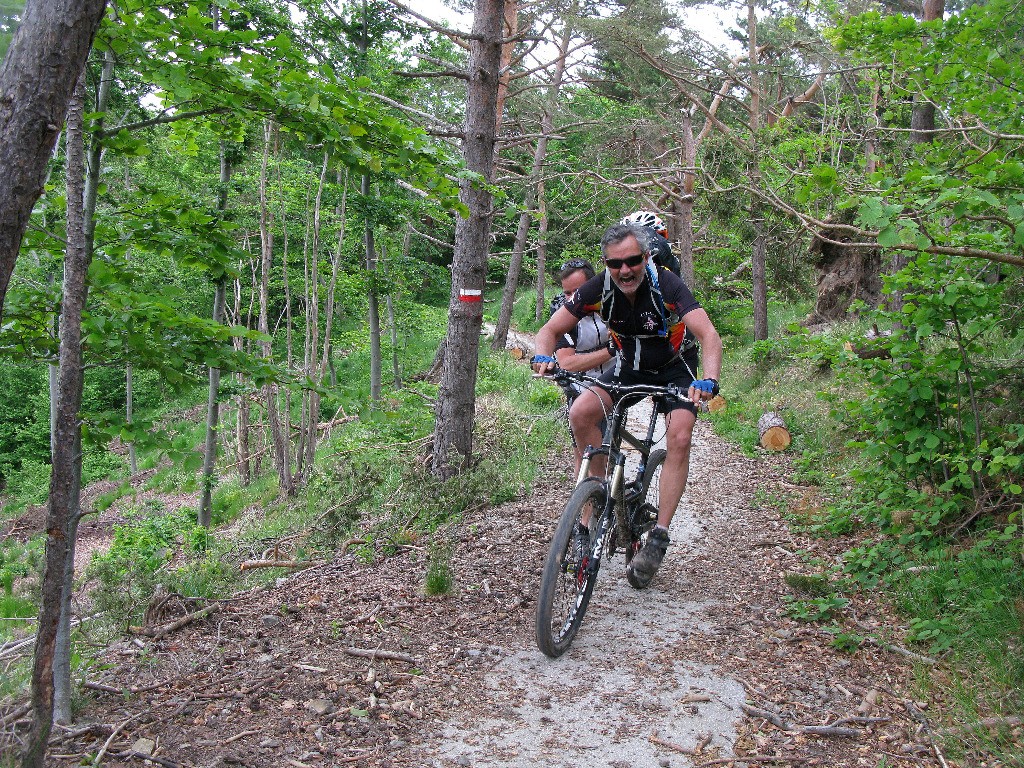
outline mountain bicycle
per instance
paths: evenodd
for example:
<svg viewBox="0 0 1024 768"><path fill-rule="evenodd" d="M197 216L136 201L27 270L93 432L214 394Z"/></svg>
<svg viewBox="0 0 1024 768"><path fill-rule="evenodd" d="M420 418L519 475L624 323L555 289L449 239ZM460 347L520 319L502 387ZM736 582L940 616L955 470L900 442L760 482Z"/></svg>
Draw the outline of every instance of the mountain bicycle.
<svg viewBox="0 0 1024 768"><path fill-rule="evenodd" d="M674 386L628 385L604 382L595 377L556 369L550 377L563 387L576 383L586 387L597 385L609 392L616 401L607 416L601 447L588 446L583 455L576 486L561 516L550 546L542 574L536 619L536 638L538 646L545 655L556 658L568 650L579 628L589 603L603 559L614 555L619 546L623 548L627 565L643 545L658 516L658 487L667 451L654 448L659 402L670 396L689 403L684 390ZM648 397L655 399L644 438L636 437L625 428L628 409ZM605 478L589 476L592 457L598 455L607 456ZM627 456L623 443L639 452L639 467L627 470Z"/></svg>

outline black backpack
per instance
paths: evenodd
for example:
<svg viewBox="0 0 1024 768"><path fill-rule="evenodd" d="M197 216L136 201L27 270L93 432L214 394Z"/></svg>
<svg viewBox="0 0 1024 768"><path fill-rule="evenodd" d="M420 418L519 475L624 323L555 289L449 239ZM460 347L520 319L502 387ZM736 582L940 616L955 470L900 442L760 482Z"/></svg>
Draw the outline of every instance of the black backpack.
<svg viewBox="0 0 1024 768"><path fill-rule="evenodd" d="M681 264L678 258L674 253L668 240L659 233L648 227L649 235L650 235L647 246L652 258L656 264L669 270L678 276L681 276Z"/></svg>

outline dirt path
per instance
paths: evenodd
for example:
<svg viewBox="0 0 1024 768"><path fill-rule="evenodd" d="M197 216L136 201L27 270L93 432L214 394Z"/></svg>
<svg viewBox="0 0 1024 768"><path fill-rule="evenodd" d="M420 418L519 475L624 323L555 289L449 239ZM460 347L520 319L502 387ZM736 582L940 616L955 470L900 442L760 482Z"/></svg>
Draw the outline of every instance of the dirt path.
<svg viewBox="0 0 1024 768"><path fill-rule="evenodd" d="M459 527L454 545L455 589L448 597L425 597L426 546L419 543L365 562L350 554L229 602L207 622L186 627L160 640L123 641L106 654L110 668L89 678L113 690L136 689L128 698L98 690L80 719L98 724L94 731L61 744L64 755L95 754L116 725L126 724L111 741L103 765L138 765L147 754L168 766L579 766L819 765L828 766L941 765L925 729L929 702L911 702L907 660L870 645L850 656L831 647L831 636L817 625L800 624L785 616L783 572L803 569L799 549L829 562L841 548L793 535L770 502L792 492L784 457L738 457L702 420L697 427L690 486L672 530L673 544L653 587L640 593L625 585L621 555L605 564L581 633L567 656L553 661L541 656L533 642L534 603L544 551L570 484L568 455L552 456L530 497L476 514ZM867 597L853 603L846 615L868 628L881 623ZM831 725L839 729L821 737L800 727Z"/></svg>

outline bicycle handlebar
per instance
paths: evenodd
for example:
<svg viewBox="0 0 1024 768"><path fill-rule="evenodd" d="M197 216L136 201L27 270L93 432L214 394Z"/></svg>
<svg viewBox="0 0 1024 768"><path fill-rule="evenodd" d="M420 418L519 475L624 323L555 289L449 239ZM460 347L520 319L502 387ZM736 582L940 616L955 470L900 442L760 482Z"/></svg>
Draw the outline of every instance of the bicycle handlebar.
<svg viewBox="0 0 1024 768"><path fill-rule="evenodd" d="M599 378L583 373L571 372L557 367L553 372L541 375L546 378L550 378L561 385L576 383L588 388L598 386L612 394L619 395L631 395L629 394L660 397L671 396L688 403L694 403L685 393L688 391L673 384L661 385L636 384L628 385L615 382L604 381Z"/></svg>

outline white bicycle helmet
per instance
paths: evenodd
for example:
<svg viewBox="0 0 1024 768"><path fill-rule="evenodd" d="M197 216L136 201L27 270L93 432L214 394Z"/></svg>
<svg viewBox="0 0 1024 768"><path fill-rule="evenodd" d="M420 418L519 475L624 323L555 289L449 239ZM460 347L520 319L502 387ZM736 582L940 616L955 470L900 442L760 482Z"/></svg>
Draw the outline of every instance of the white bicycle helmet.
<svg viewBox="0 0 1024 768"><path fill-rule="evenodd" d="M659 234L663 236L667 236L667 229L662 219L653 212L645 210L639 210L627 216L621 220L620 224L635 224L653 229Z"/></svg>

